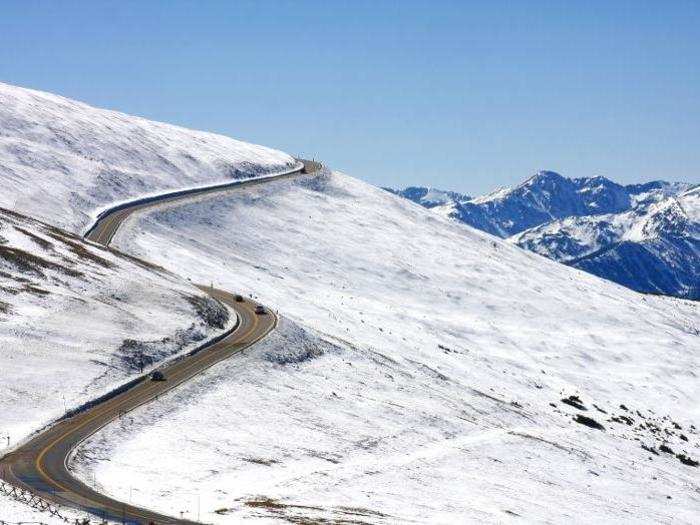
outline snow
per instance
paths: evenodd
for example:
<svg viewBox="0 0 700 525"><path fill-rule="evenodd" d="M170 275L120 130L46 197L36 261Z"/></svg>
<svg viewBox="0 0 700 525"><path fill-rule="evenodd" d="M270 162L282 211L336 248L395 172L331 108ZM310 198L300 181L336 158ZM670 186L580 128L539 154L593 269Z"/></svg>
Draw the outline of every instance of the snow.
<svg viewBox="0 0 700 525"><path fill-rule="evenodd" d="M698 195L696 191L691 191L680 195L670 197L650 205L642 216L629 229L623 238L637 242L642 242L675 234L683 233L687 236L700 240L700 214L698 210Z"/></svg>
<svg viewBox="0 0 700 525"><path fill-rule="evenodd" d="M694 184L678 182L654 181L646 184L631 185L627 186L632 200L632 206L636 208L644 207L667 198L680 195L688 191L692 191ZM696 188L700 186L695 185Z"/></svg>
<svg viewBox="0 0 700 525"><path fill-rule="evenodd" d="M0 205L74 232L80 231L91 222L91 214L112 203L156 192L217 183L284 170L295 165L295 160L287 154L268 148L245 143L227 137L150 121L116 112L99 109L59 96L0 83L0 180L4 189L0 196Z"/></svg>
<svg viewBox="0 0 700 525"><path fill-rule="evenodd" d="M206 338L216 336L234 322L233 315L222 327L211 326L198 314L199 306L209 306L225 311L196 288L167 272L81 240L57 229L10 212L0 210L0 358L3 380L0 384L0 454L33 432L60 417L68 409L76 407L134 377L140 372L136 359L141 351L146 371L151 364L197 346Z"/></svg>
<svg viewBox="0 0 700 525"><path fill-rule="evenodd" d="M99 433L88 442L74 464L82 475L114 495L165 512L200 513L204 522L352 519L370 523L421 522L536 522L641 523L693 523L700 511L697 467L681 463L680 457L700 458L697 368L700 333L698 303L640 295L622 287L527 252L344 175L330 174L276 182L134 217L115 239L119 247L191 278L252 294L284 315L280 328L259 346L216 367L188 385ZM606 427L603 432L573 421L576 415L592 418ZM585 411L560 401L578 395ZM664 442L675 454L660 450Z"/></svg>
<svg viewBox="0 0 700 525"><path fill-rule="evenodd" d="M117 237L118 246L196 281L253 294L283 314L279 328L262 343L104 429L80 448L72 463L83 478L123 500L213 523L303 521L420 522L642 522L693 523L700 512L700 490L692 461L699 459L697 380L700 329L697 303L642 295L524 251L344 175L327 173L294 181L278 181L133 217ZM133 348L158 361L167 358L222 330L203 324L190 297L202 294L174 275L75 239L34 221L0 211L1 343L0 430L16 440L134 375ZM295 164L289 155L226 138L92 108L60 97L0 84L0 204L79 233L102 208L131 197L273 173ZM33 512L0 497L0 519L35 520ZM16 258L18 248L41 258L25 267ZM573 419L588 416L606 428L599 431ZM697 212L697 194L689 192L684 206ZM530 183L554 176L543 172Z"/></svg>
<svg viewBox="0 0 700 525"><path fill-rule="evenodd" d="M700 224L700 185L698 187L683 194L679 199L682 206L686 214L691 221L696 224Z"/></svg>
<svg viewBox="0 0 700 525"><path fill-rule="evenodd" d="M432 204L445 204L451 202L452 198L447 192L441 191L433 188L429 188L427 193L423 198L424 202Z"/></svg>
<svg viewBox="0 0 700 525"><path fill-rule="evenodd" d="M45 511L40 511L33 508L23 502L18 501L0 492L0 523L3 525L65 525L66 521ZM61 516L69 520L68 523L75 523L76 519L91 518L85 513L65 508L59 510Z"/></svg>
<svg viewBox="0 0 700 525"><path fill-rule="evenodd" d="M502 201L512 194L514 189L509 187L500 187L490 193L482 196L473 198L470 202L474 204L482 204L489 203L495 201Z"/></svg>
<svg viewBox="0 0 700 525"><path fill-rule="evenodd" d="M626 237L639 221L639 215L632 211L618 214L607 214L573 217L552 221L529 229L508 238L509 242L560 262L564 262L593 253Z"/></svg>
<svg viewBox="0 0 700 525"><path fill-rule="evenodd" d="M58 96L0 83L0 207L0 248L0 371L0 455L70 410L109 391L137 375L142 362L146 373L151 366L190 350L233 325L235 315L210 299L189 283L164 270L85 242L68 232L83 232L102 210L128 200L185 188L205 187L253 177L261 178L296 167L296 160L284 153L209 133L190 130L96 108ZM52 522L50 517L0 495L0 520ZM222 325L214 326L202 310L215 309ZM38 222L15 212L26 213L47 223Z"/></svg>

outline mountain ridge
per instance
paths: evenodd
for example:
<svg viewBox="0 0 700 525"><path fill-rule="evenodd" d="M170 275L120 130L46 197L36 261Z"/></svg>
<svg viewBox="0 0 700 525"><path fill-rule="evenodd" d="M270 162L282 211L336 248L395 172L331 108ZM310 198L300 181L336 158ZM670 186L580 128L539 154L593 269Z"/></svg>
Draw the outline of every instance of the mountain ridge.
<svg viewBox="0 0 700 525"><path fill-rule="evenodd" d="M453 199L454 195L469 197L462 194L435 189L412 187L411 191L389 190L394 193L452 219L505 239L519 246L544 256L619 283L641 292L659 293L691 299L700 299L700 248L700 226L697 195L700 186L682 182L655 181L622 185L602 175L569 179L553 171L542 170L517 185L500 189L480 197ZM424 196L431 193L444 196L443 202L427 204ZM653 267L655 272L645 271Z"/></svg>

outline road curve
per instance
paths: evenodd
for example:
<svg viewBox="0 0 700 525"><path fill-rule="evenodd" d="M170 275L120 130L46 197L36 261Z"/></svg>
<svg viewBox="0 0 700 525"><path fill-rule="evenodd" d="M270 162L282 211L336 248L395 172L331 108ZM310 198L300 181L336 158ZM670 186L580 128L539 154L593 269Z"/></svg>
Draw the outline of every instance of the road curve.
<svg viewBox="0 0 700 525"><path fill-rule="evenodd" d="M11 484L26 489L48 501L88 512L103 519L126 524L140 525L155 524L159 525L174 524L190 525L196 522L167 516L122 502L101 494L72 476L67 466L70 455L79 444L115 419L173 389L219 362L226 359L259 341L275 327L277 320L272 312L262 315L255 315L256 303L248 299L238 303L228 292L207 287L200 288L235 310L238 315L238 323L233 330L202 348L159 369L167 377L165 382L152 381L147 377L139 378L127 389L51 426L0 460L0 477ZM125 219L135 212L159 205L212 193L227 192L274 180L315 172L321 167L319 163L304 161L303 168L276 176L270 176L263 179L238 182L232 185L186 190L172 194L135 201L132 205L124 204L101 215L94 227L88 231L85 238L108 246Z"/></svg>
<svg viewBox="0 0 700 525"><path fill-rule="evenodd" d="M321 165L313 161L300 160L295 167L276 175L269 175L254 179L240 179L204 187L176 191L139 199L118 205L108 209L100 214L97 221L85 232L85 238L94 242L105 245L110 244L119 227L127 217L136 212L157 205L180 201L185 199L224 192L263 184L269 181L295 177L303 173L312 173L319 170Z"/></svg>

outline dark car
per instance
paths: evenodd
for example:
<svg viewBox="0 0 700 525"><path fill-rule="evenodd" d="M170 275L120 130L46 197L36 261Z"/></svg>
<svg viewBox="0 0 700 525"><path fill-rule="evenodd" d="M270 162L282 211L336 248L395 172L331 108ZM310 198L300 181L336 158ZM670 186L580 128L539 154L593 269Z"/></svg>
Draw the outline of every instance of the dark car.
<svg viewBox="0 0 700 525"><path fill-rule="evenodd" d="M258 305L257 307L256 305L255 312L256 314L261 315L266 314L267 312L264 306L260 305Z"/></svg>
<svg viewBox="0 0 700 525"><path fill-rule="evenodd" d="M163 373L159 371L153 371L150 376L152 381L165 381L166 379Z"/></svg>
<svg viewBox="0 0 700 525"><path fill-rule="evenodd" d="M244 299L242 295L238 294L234 295L234 300L237 302L244 302Z"/></svg>

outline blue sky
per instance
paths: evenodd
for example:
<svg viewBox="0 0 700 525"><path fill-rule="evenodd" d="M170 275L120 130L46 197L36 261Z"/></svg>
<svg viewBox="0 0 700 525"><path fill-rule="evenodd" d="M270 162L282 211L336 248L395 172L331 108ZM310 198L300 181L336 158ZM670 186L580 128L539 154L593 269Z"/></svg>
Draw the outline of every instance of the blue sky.
<svg viewBox="0 0 700 525"><path fill-rule="evenodd" d="M412 2L303 2L192 2L4 1L0 18L0 81L55 92L96 105L191 127L214 131L324 160L331 166L376 184L401 186L418 183L479 194L521 180L540 169L553 169L567 176L605 175L622 182L664 178L700 182L700 6L697 2Z"/></svg>

